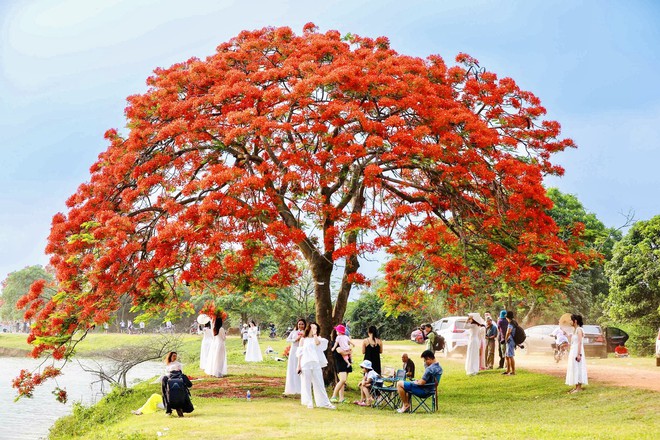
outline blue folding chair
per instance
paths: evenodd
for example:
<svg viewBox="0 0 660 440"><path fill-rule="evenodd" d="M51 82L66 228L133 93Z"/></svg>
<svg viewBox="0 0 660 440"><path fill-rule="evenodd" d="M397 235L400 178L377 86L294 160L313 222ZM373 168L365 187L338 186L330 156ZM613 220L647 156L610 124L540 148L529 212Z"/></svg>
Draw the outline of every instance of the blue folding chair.
<svg viewBox="0 0 660 440"><path fill-rule="evenodd" d="M410 407L408 412L413 413L420 409L423 409L427 412L433 412L437 411L437 399L438 387L442 374L435 375L435 381L432 383L423 385L422 388L424 389L425 393L421 395L417 395L407 392L410 404Z"/></svg>
<svg viewBox="0 0 660 440"><path fill-rule="evenodd" d="M385 408L396 409L400 406L400 399L397 390L397 381L405 379L405 370L401 369L396 371L395 376L391 378L383 378L372 385L371 392L373 399L372 407L375 408L381 409ZM386 382L392 383L387 385Z"/></svg>

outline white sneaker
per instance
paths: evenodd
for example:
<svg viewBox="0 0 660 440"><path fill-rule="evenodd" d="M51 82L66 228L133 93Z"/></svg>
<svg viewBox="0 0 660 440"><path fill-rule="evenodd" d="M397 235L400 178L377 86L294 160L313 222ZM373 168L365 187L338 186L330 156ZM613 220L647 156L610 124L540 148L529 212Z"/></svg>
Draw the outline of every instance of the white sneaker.
<svg viewBox="0 0 660 440"><path fill-rule="evenodd" d="M329 405L325 405L324 408L332 410L335 410L336 408L337 407L331 404L327 404Z"/></svg>

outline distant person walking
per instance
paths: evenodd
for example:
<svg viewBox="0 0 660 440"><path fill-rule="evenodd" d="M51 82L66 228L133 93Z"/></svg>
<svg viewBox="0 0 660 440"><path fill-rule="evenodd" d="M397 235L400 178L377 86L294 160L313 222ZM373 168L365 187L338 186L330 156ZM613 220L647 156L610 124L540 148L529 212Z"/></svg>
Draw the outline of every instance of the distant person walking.
<svg viewBox="0 0 660 440"><path fill-rule="evenodd" d="M373 325L368 328L368 337L363 340L362 347L362 352L364 355L364 360L369 360L372 364L372 368L378 375L382 375L381 368L381 360L380 356L383 351L383 343L379 336L377 328Z"/></svg>
<svg viewBox="0 0 660 440"><path fill-rule="evenodd" d="M574 331L571 340L571 344L568 359L566 378L566 385L575 386L568 393L575 393L583 390L582 386L588 384L586 361L584 351L584 341L583 320L582 315L572 314L571 320Z"/></svg>
<svg viewBox="0 0 660 440"><path fill-rule="evenodd" d="M498 338L497 336L499 359L499 364L498 368L500 369L504 368L506 348L506 341L505 337L507 332L508 326L508 322L506 318L506 311L502 310L499 315L498 322L497 320Z"/></svg>

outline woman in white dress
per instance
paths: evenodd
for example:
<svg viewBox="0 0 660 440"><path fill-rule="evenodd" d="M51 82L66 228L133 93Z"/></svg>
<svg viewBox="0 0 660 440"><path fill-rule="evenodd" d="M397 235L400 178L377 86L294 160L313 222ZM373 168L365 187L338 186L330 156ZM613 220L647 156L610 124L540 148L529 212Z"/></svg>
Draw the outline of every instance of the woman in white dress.
<svg viewBox="0 0 660 440"><path fill-rule="evenodd" d="M200 352L200 369L206 370L207 366L207 362L209 358L209 353L213 340L213 332L211 328L211 324L210 322L200 327L200 330L203 335Z"/></svg>
<svg viewBox="0 0 660 440"><path fill-rule="evenodd" d="M656 366L660 366L660 328L658 331L658 335L656 341Z"/></svg>
<svg viewBox="0 0 660 440"><path fill-rule="evenodd" d="M221 315L217 314L213 322L213 338L209 353L205 370L206 374L217 377L224 377L227 373L227 357L225 340L226 342L226 333L222 325L223 321Z"/></svg>
<svg viewBox="0 0 660 440"><path fill-rule="evenodd" d="M300 339L303 337L306 325L306 321L302 318L297 321L296 328L290 332L287 341L291 343L291 345L288 360L285 387L284 394L291 395L300 394L301 390L301 379L297 372L298 359L297 354Z"/></svg>
<svg viewBox="0 0 660 440"><path fill-rule="evenodd" d="M480 335L480 329L483 324L483 320L478 313L469 313L465 326L468 331L468 341L465 364L465 370L467 375L476 375L480 369L480 348L481 344Z"/></svg>
<svg viewBox="0 0 660 440"><path fill-rule="evenodd" d="M566 380L566 384L575 387L568 392L573 393L583 391L582 386L588 384L587 372L583 341L584 337L583 324L583 319L581 315L572 314L571 317L572 325L574 330L572 335L567 367Z"/></svg>
<svg viewBox="0 0 660 440"><path fill-rule="evenodd" d="M250 326L247 333L248 335L248 340L246 349L245 360L247 362L259 362L263 361L263 357L261 353L259 344L258 339L258 328L254 321L250 321Z"/></svg>
<svg viewBox="0 0 660 440"><path fill-rule="evenodd" d="M486 330L484 325L483 327L479 327L479 332L480 346L479 350L480 362L479 361L480 370L485 370L486 368L485 356L486 346L486 338L485 340Z"/></svg>
<svg viewBox="0 0 660 440"><path fill-rule="evenodd" d="M313 390L314 401L317 407L321 407L329 409L335 409L328 397L323 379L322 368L327 366L327 360L324 352L328 346L328 340L319 336L320 331L318 325L314 322L310 322L306 329L297 351L298 361L298 366L297 371L301 376L301 404L310 408L314 408L312 397Z"/></svg>

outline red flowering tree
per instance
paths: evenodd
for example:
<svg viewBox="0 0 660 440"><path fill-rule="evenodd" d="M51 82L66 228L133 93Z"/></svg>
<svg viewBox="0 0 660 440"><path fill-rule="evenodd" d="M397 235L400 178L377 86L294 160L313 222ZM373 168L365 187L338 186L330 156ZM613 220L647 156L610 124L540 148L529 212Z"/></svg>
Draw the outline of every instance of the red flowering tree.
<svg viewBox="0 0 660 440"><path fill-rule="evenodd" d="M484 275L517 286L549 289L568 275L581 257L557 236L557 228L547 212L552 206L541 183L544 175L563 173L549 161L551 154L574 145L570 139L561 139L559 123L542 119L545 111L533 94L519 89L514 81L484 70L470 56L458 55L456 66L448 67L439 55L422 59L399 54L390 48L387 38L341 37L337 31L320 33L310 24L298 36L288 28L269 28L237 35L205 60L193 59L156 71L145 94L128 97L126 137L111 129L105 134L110 144L91 168L91 178L67 201L68 213L55 215L47 248L61 292L48 301L40 299L42 285L36 284L22 302L29 305L28 318L37 318L31 337L36 342L35 354L52 349L59 356L69 354L64 347L77 332L108 320L124 294L146 311L170 307L190 308L180 297L180 283L197 290L273 292L297 278L296 260L304 257L315 279L316 315L324 336L342 319L352 285L367 282L359 270L358 256L381 249L394 256L387 265L387 290L382 293L389 304L406 308L418 306L425 294L443 292L449 299L476 294L470 273L477 267ZM338 270L342 279L333 303L329 282ZM257 268L265 261L276 261L276 268L266 276ZM414 282L420 263L429 269L430 278Z"/></svg>

